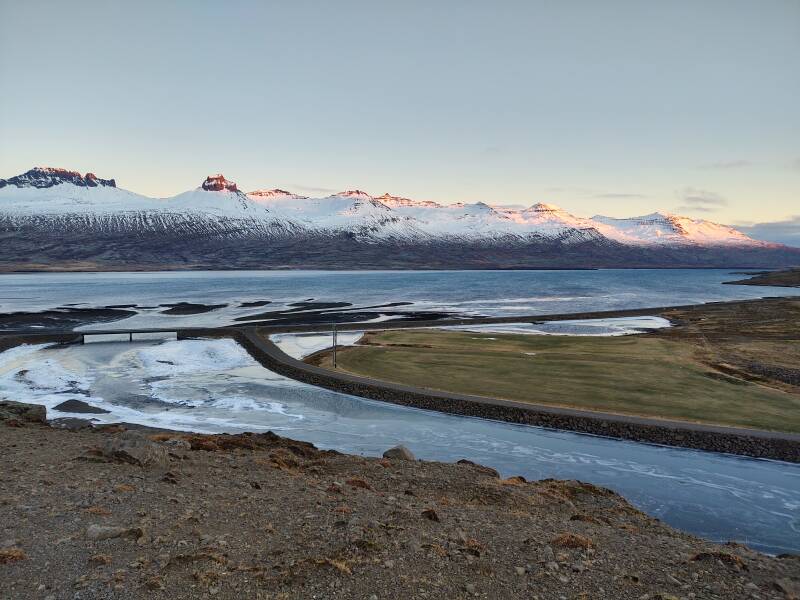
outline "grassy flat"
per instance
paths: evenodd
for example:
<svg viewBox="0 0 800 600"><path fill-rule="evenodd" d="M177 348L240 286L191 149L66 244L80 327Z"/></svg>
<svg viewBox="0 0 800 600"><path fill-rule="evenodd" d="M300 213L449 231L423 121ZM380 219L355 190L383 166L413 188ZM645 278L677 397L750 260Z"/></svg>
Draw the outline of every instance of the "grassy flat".
<svg viewBox="0 0 800 600"><path fill-rule="evenodd" d="M337 362L340 370L383 380L433 389L526 402L616 413L781 431L800 432L800 395L731 377L709 367L700 360L696 346L681 341L652 335L614 337L589 337L486 334L437 330L399 330L367 333L363 345L339 350ZM330 355L322 354L315 358L321 366L330 367Z"/></svg>

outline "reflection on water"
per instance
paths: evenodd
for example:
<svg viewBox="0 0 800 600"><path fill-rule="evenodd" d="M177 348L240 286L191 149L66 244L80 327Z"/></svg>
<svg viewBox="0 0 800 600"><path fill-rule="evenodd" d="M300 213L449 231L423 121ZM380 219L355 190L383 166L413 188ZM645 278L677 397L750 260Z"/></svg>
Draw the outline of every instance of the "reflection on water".
<svg viewBox="0 0 800 600"><path fill-rule="evenodd" d="M800 465L660 447L406 408L331 392L285 378L260 367L232 340L191 340L181 341L95 344L55 349L38 346L19 347L0 354L0 397L45 404L50 417L63 415L52 410L55 405L73 397L112 411L96 418L106 422L123 420L161 427L212 432L277 431L284 435L350 453L376 456L397 443L405 443L419 458L452 462L464 458L496 468L504 475L520 474L530 479L549 477L586 480L618 491L640 508L674 526L714 540L736 539L759 549L776 552L800 552Z"/></svg>

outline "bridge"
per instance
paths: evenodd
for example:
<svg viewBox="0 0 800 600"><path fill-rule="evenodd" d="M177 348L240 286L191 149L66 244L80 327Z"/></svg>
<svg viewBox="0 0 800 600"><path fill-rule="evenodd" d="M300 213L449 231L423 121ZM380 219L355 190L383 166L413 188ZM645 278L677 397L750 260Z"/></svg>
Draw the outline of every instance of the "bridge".
<svg viewBox="0 0 800 600"><path fill-rule="evenodd" d="M175 333L178 339L197 337L218 337L229 336L233 333L231 328L186 328L164 327L162 328L129 328L107 329L78 330L60 329L32 329L0 331L0 338L17 338L31 343L40 342L79 343L86 344L87 338L105 336L127 336L130 342L135 341L135 336L160 333L164 334Z"/></svg>
<svg viewBox="0 0 800 600"><path fill-rule="evenodd" d="M403 321L372 323L271 324L267 323L205 328L197 327L119 328L83 330L0 330L0 344L8 337L13 343L38 342L85 343L88 336L123 335L133 342L136 335L174 333L178 339L197 338L230 338L235 340L261 365L281 375L319 387L380 401L449 413L579 432L644 442L800 462L800 435L733 427L696 424L690 422L613 414L451 393L382 381L314 366L288 356L269 339L269 334L290 332L333 333L337 330L358 331L452 326L494 323L538 323L550 321L658 315L669 309L697 307L683 306L565 314L483 318L446 319L434 321Z"/></svg>
<svg viewBox="0 0 800 600"><path fill-rule="evenodd" d="M278 333L334 333L344 331L370 331L415 328L430 328L488 324L517 323L541 323L551 321L612 318L657 315L668 309L685 309L693 306L658 307L577 313L564 313L544 315L520 315L504 317L471 317L430 320L400 320L369 323L362 322L316 323L289 322L277 323L266 321L211 327L163 327L141 328L122 327L102 329L88 329L80 330L52 328L0 330L0 343L4 338L13 339L18 343L41 343L52 342L68 344L86 343L87 338L106 336L126 336L129 342L136 341L136 337L151 334L175 334L178 339L235 337L239 334L258 331L266 336Z"/></svg>
<svg viewBox="0 0 800 600"><path fill-rule="evenodd" d="M75 330L71 329L18 329L0 330L0 338L11 337L45 341L84 342L87 336L118 335L128 336L130 342L139 334L175 333L179 339L197 337L230 337L236 332L256 329L268 335L275 333L331 333L335 331L366 331L417 328L463 326L468 325L514 323L540 323L554 321L597 319L659 315L665 311L697 308L697 305L681 305L618 310L534 315L519 315L503 317L471 317L430 320L400 320L376 322L314 322L304 323L299 321L279 323L264 321L212 327L189 327L119 328ZM712 301L706 305L718 304Z"/></svg>

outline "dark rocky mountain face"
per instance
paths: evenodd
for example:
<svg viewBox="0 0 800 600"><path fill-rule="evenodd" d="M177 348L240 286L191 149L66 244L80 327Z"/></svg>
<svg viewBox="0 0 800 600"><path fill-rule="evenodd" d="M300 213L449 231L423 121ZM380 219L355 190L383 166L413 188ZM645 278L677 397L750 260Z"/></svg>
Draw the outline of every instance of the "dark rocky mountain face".
<svg viewBox="0 0 800 600"><path fill-rule="evenodd" d="M365 242L346 233L332 234L285 230L253 229L242 224L221 222L212 230L188 218L156 225L148 219L146 229L112 219L91 225L84 221L64 219L56 221L34 219L16 222L0 217L0 271L35 270L282 269L491 269L714 267L754 268L800 264L800 248L654 248L634 247L604 239L571 240L535 239L513 243L503 240L468 243L462 242L432 241L425 243L405 243L401 241Z"/></svg>
<svg viewBox="0 0 800 600"><path fill-rule="evenodd" d="M0 187L13 186L20 188L29 187L41 189L48 188L65 183L69 183L81 187L116 187L115 179L101 179L91 172L83 176L78 172L60 168L42 167L36 167L23 174L7 179L0 179Z"/></svg>
<svg viewBox="0 0 800 600"><path fill-rule="evenodd" d="M239 192L238 188L235 183L228 180L221 174L208 176L201 186L203 190L210 191L222 191Z"/></svg>

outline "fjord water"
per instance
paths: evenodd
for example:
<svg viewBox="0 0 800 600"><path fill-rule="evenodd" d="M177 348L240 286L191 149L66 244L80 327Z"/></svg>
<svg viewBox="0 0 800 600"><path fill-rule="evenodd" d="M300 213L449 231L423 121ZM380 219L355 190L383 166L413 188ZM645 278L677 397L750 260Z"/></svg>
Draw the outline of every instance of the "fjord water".
<svg viewBox="0 0 800 600"><path fill-rule="evenodd" d="M737 540L771 553L800 552L800 465L649 445L406 408L332 392L288 379L263 368L232 340L191 340L158 342L98 343L54 349L43 346L18 347L0 354L0 396L47 405L49 417L88 415L63 413L52 410L59 403L74 397L111 412L95 416L101 422L124 421L175 429L214 432L268 431L349 453L377 456L398 442L407 445L421 459L451 462L464 458L496 468L505 476L522 475L528 479L551 478L577 479L608 487L622 494L637 507L676 527L715 541Z"/></svg>
<svg viewBox="0 0 800 600"><path fill-rule="evenodd" d="M520 474L530 479L547 477L580 479L613 488L642 509L672 525L713 540L735 539L770 552L800 552L800 466L642 444L415 410L334 393L286 379L259 366L230 339L175 342L109 343L55 349L22 346L0 354L0 398L46 404L50 417L68 415L51 410L58 404L73 397L110 411L95 418L101 421L127 421L169 428L212 432L271 431L345 452L377 455L396 443L406 443L421 459L451 461L465 458L497 468L504 475ZM125 320L125 326L228 324L233 318L265 310L240 306L241 301L270 300L274 309L299 300L346 301L360 306L407 300L411 305L390 310L425 310L501 316L619 309L798 294L798 289L720 285L742 277L727 270L603 270L597 271L363 272L194 272L0 275L0 312L40 310L64 305L95 306L138 304L136 315ZM158 305L180 301L229 305L221 309L194 316L163 315Z"/></svg>
<svg viewBox="0 0 800 600"><path fill-rule="evenodd" d="M280 308L297 300L343 301L362 306L393 302L411 302L411 305L386 309L394 311L447 311L470 315L504 316L621 309L800 294L800 289L726 285L720 283L746 277L721 269L621 270L517 271L269 271L13 274L0 275L0 312L41 310L66 305L86 307L127 304L139 304L138 314L126 320L125 325L133 327L184 325L202 326L228 324L233 318ZM158 305L183 301L229 305L207 313L188 316L163 315ZM242 308L239 302L269 299L273 304L258 308Z"/></svg>

